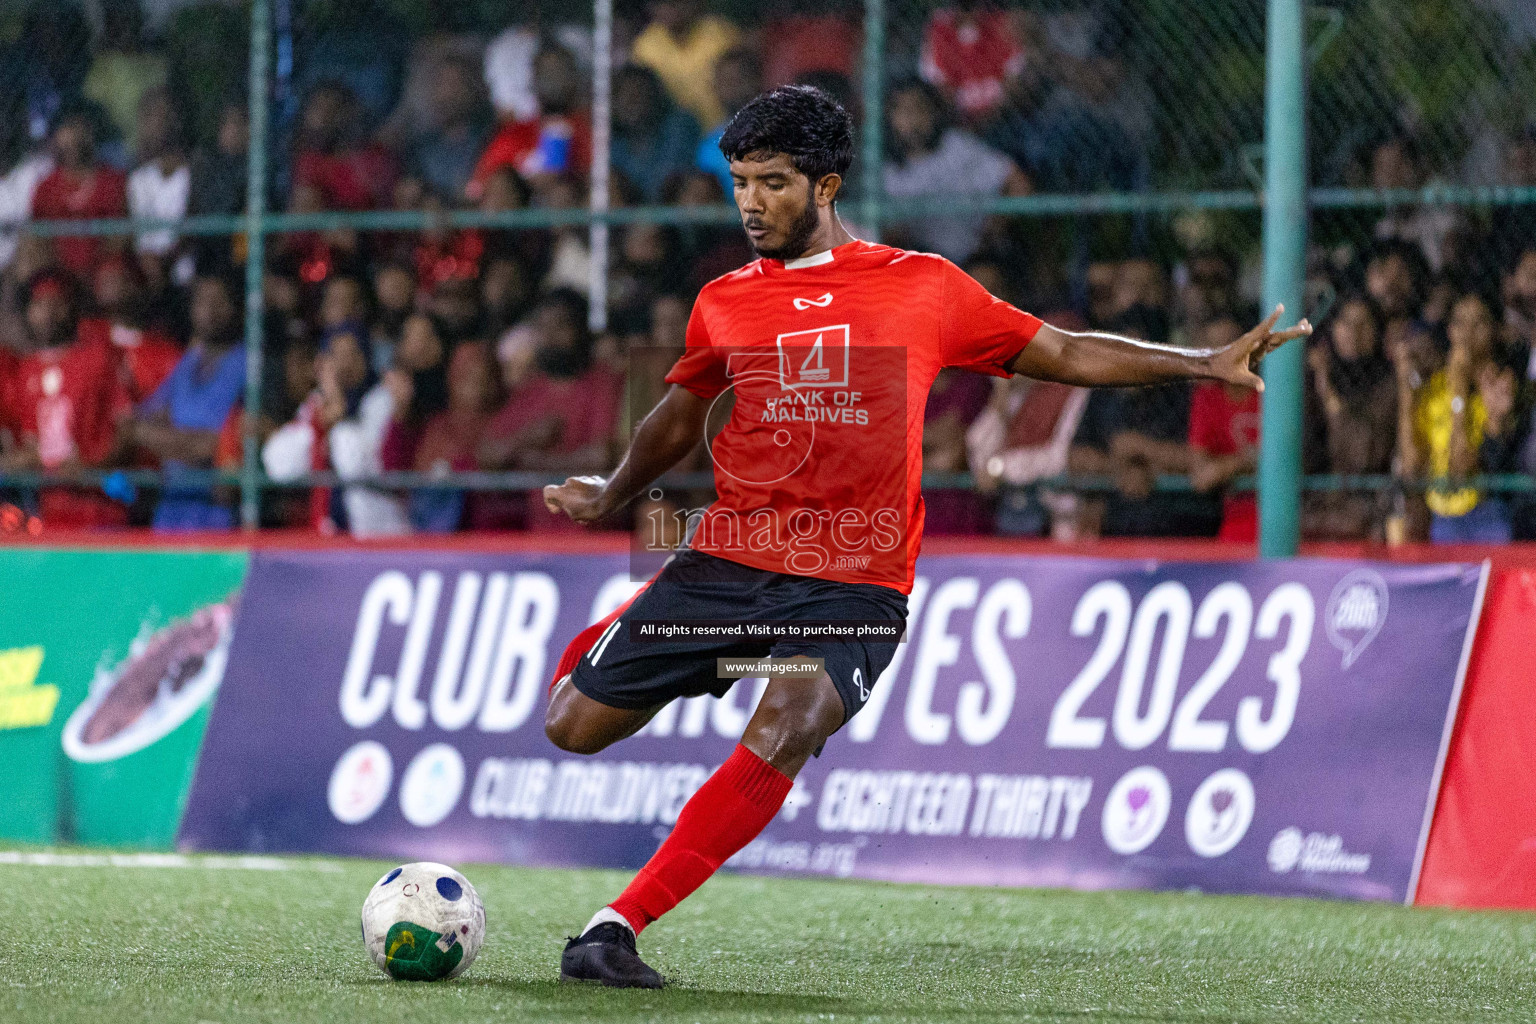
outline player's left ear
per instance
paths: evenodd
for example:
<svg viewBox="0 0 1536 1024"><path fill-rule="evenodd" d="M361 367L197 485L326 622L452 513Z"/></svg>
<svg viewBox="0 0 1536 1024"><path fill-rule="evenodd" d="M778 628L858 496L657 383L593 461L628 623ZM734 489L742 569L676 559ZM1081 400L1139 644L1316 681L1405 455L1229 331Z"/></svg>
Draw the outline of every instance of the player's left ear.
<svg viewBox="0 0 1536 1024"><path fill-rule="evenodd" d="M814 193L816 204L820 207L827 207L833 203L842 183L842 177L835 173L829 173L820 179L816 184Z"/></svg>

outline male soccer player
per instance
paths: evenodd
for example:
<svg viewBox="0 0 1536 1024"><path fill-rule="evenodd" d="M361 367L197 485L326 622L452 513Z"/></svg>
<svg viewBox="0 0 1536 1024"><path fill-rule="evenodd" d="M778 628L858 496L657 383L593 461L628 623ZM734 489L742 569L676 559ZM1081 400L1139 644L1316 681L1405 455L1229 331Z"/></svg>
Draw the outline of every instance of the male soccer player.
<svg viewBox="0 0 1536 1024"><path fill-rule="evenodd" d="M954 366L1005 377L1015 373L1080 386L1127 386L1203 377L1261 390L1256 364L1268 350L1312 330L1305 320L1290 330L1274 331L1282 308L1225 348L1191 351L1100 333L1062 332L1008 305L942 257L858 241L840 223L834 203L853 154L852 118L824 93L810 87L782 87L755 98L730 120L718 145L730 164L735 200L758 261L707 284L694 305L683 354L667 376L671 388L643 421L619 467L607 478L575 477L543 491L548 508L588 524L618 511L694 448L727 393L733 401L725 426L710 441L718 494L688 544L628 606L580 634L561 661L546 718L546 734L563 750L590 755L638 731L662 706L679 697L724 693L734 680L717 680L718 656L809 660L808 675L771 678L735 751L684 806L670 835L618 899L600 910L563 952L560 977L621 987L660 987L663 979L636 953L636 935L696 889L764 829L778 811L801 768L861 707L895 651L894 638L655 639L629 633L632 621L871 623L904 620L922 528L921 451L923 412L931 384L942 367Z"/></svg>

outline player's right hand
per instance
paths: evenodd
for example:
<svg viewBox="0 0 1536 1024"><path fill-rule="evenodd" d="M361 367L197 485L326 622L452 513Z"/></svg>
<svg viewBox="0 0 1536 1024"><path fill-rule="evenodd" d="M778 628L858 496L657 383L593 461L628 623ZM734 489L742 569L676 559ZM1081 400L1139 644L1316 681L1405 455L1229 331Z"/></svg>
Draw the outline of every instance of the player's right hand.
<svg viewBox="0 0 1536 1024"><path fill-rule="evenodd" d="M1258 371L1259 364L1267 354L1293 339L1311 335L1313 328L1305 318L1292 328L1278 331L1274 329L1285 308L1282 303L1260 324L1222 349L1216 351L1211 361L1212 377L1262 393L1265 387Z"/></svg>
<svg viewBox="0 0 1536 1024"><path fill-rule="evenodd" d="M577 523L590 523L602 518L608 513L603 502L605 479L598 476L568 477L563 484L544 486L543 495L546 506L553 513L564 513Z"/></svg>

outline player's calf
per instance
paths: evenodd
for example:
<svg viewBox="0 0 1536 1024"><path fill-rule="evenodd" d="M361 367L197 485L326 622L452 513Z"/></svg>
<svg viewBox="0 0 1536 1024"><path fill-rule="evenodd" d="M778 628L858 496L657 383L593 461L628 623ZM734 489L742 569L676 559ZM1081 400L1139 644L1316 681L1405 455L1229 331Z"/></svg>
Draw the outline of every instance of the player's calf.
<svg viewBox="0 0 1536 1024"><path fill-rule="evenodd" d="M648 987L660 984L660 977L637 956L635 936L703 884L727 859L757 837L780 809L796 774L832 733L843 724L847 709L836 686L825 672L814 679L776 679L770 682L736 750L685 804L670 835L616 901L598 912L580 936L569 943L562 957L562 979L592 981L620 987ZM585 708L574 698L563 698L561 691L575 689L567 685L556 691L555 702L571 701L574 708ZM572 741L575 734L556 737L557 729L550 733L555 742ZM564 723L553 702L550 709L558 725ZM560 713L578 716L583 712L566 710Z"/></svg>

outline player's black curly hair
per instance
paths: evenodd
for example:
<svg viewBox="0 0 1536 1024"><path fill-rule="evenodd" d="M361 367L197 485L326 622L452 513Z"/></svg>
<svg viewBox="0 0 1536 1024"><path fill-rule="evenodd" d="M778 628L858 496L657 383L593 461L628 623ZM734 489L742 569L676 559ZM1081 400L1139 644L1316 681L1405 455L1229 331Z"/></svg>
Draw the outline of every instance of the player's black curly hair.
<svg viewBox="0 0 1536 1024"><path fill-rule="evenodd" d="M828 94L812 86L793 85L778 87L756 97L739 110L726 125L719 143L720 150L727 160L740 159L754 153L782 153L789 156L794 166L814 183L831 173L845 176L854 158L853 121L848 112Z"/></svg>

